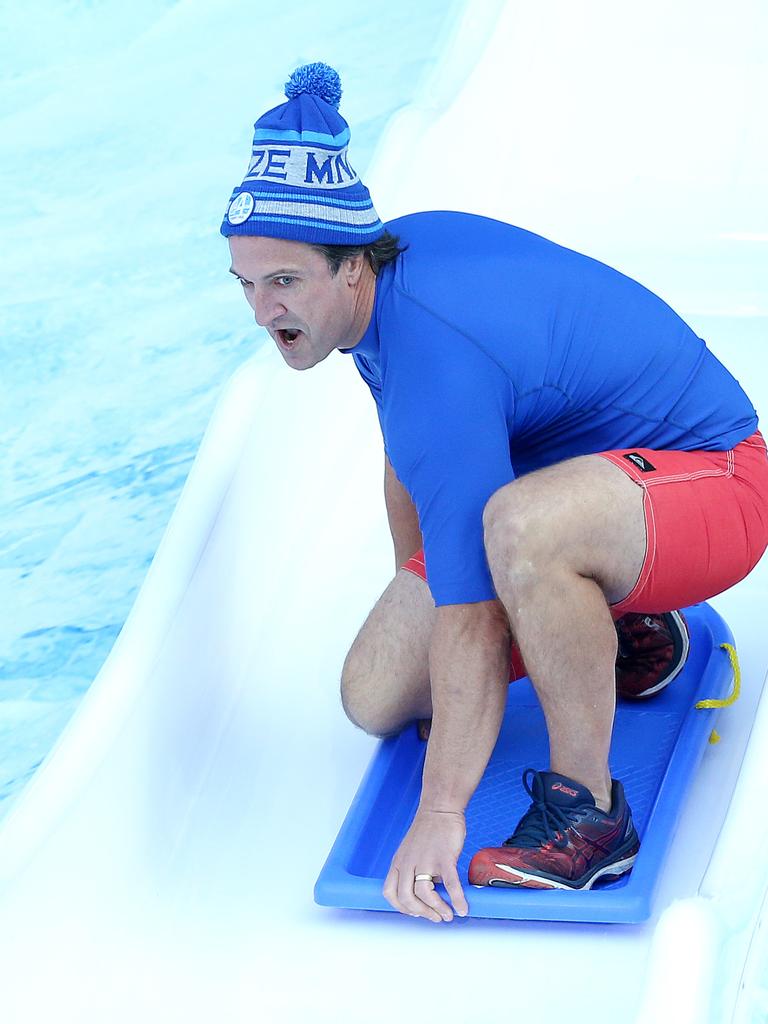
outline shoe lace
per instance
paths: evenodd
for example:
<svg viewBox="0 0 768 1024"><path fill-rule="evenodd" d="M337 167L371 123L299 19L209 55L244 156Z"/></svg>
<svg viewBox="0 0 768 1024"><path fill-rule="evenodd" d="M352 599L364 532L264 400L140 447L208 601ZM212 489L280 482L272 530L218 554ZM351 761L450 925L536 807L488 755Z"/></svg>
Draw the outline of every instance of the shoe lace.
<svg viewBox="0 0 768 1024"><path fill-rule="evenodd" d="M567 828L579 820L579 807L568 808L535 799L531 783L536 772L530 768L523 773L523 785L533 801L531 806L520 821L513 834L502 845L522 848L537 848L546 842L553 842L557 848L562 849L568 845L568 840L564 833Z"/></svg>

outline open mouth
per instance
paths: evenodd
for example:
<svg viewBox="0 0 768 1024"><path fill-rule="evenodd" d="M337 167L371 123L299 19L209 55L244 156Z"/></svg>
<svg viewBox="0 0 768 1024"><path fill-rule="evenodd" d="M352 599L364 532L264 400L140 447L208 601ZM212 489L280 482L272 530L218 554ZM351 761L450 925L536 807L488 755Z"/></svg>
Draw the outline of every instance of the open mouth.
<svg viewBox="0 0 768 1024"><path fill-rule="evenodd" d="M275 332L282 346L288 349L292 348L302 331L295 329L279 329Z"/></svg>

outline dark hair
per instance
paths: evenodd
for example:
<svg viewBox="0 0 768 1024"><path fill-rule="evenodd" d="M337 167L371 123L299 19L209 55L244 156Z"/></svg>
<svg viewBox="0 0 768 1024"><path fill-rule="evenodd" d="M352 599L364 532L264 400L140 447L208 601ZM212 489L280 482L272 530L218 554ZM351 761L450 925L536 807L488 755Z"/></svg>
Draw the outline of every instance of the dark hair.
<svg viewBox="0 0 768 1024"><path fill-rule="evenodd" d="M384 234L375 242L364 245L332 245L312 244L312 248L320 253L326 258L331 272L331 276L335 276L343 262L361 253L365 256L375 275L381 267L393 261L407 248L407 244L400 246L398 237L385 230Z"/></svg>

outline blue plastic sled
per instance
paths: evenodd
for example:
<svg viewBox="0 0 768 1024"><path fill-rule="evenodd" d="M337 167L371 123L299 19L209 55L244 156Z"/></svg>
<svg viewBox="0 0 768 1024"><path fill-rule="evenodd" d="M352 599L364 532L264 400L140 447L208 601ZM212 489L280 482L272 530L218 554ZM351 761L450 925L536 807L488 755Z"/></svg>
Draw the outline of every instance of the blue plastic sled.
<svg viewBox="0 0 768 1024"><path fill-rule="evenodd" d="M468 886L467 871L473 853L480 848L500 845L510 834L530 803L520 780L525 767L542 769L548 766L548 745L543 714L528 678L512 683L500 735L483 777L467 808L467 838L457 868L470 900L472 917L508 919L638 923L651 916L653 895L685 795L705 749L718 711L694 708L699 699L725 697L731 682L730 660L720 644L734 642L724 621L706 602L684 610L692 637L686 667L667 689L648 701L618 703L610 761L613 775L623 782L642 845L631 874L586 891L544 891ZM411 822L418 803L426 747L413 724L397 736L381 741L315 886L316 903L343 908L393 911L381 892L391 861ZM437 889L448 900L443 885Z"/></svg>

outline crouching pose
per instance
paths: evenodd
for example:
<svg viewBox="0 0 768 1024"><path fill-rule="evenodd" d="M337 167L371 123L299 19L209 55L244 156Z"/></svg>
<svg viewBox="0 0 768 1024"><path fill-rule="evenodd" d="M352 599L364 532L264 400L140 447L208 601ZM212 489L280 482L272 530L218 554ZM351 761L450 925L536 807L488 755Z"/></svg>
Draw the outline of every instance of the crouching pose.
<svg viewBox="0 0 768 1024"><path fill-rule="evenodd" d="M726 590L752 570L768 543L768 459L754 408L739 384L686 323L659 297L617 270L519 227L457 212L424 212L382 224L347 155L349 128L338 112L339 78L323 64L295 71L286 89L287 101L258 119L248 172L231 196L222 226L245 297L290 367L305 371L337 350L351 357L375 401L385 449L385 494L396 551L397 574L361 629L343 666L342 701L350 719L371 734L389 735L413 720L431 721L419 807L384 881L384 895L399 911L438 922L454 915L433 884L442 879L457 914L468 909L456 867L466 836L464 811L485 770L500 730L510 676L528 673L545 713L551 760L524 773L532 805L505 843L472 853L470 883L579 888L631 869L639 844L620 780L612 779L608 759L617 690L644 698L671 683L686 657L687 631L678 609Z"/></svg>

